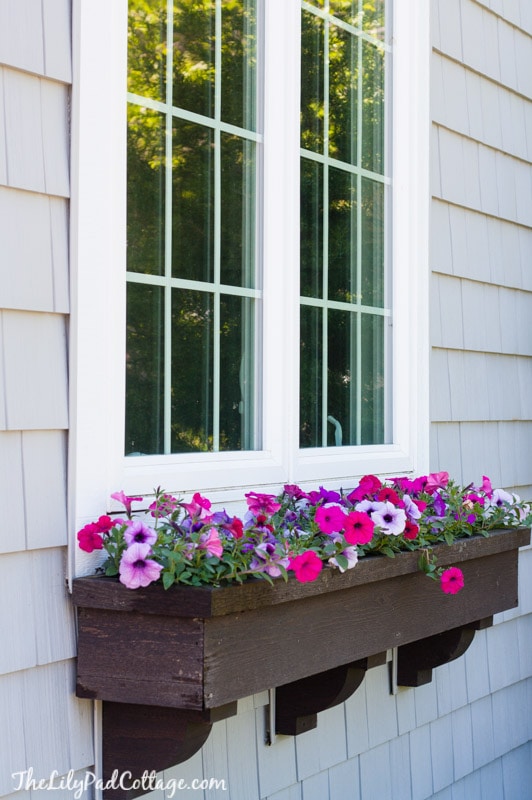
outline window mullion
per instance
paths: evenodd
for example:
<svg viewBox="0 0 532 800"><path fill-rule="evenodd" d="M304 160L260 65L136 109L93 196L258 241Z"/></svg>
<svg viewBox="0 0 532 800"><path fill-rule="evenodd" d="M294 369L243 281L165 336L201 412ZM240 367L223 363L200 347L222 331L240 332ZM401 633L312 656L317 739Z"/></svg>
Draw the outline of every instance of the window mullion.
<svg viewBox="0 0 532 800"><path fill-rule="evenodd" d="M167 3L166 43L167 55L166 64L165 157L165 209L164 232L165 261L164 312L164 349L163 368L164 372L163 387L163 413L164 417L163 428L163 452L168 455L171 451L171 430L172 362L172 288L170 283L172 276L172 226L173 178L172 174L173 160L173 117L172 113L173 99L173 3Z"/></svg>

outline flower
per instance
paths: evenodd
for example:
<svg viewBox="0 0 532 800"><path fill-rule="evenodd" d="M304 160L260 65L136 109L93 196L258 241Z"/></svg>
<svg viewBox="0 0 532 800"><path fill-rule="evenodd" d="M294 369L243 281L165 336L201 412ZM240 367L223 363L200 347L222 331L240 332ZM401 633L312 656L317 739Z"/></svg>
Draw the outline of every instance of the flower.
<svg viewBox="0 0 532 800"><path fill-rule="evenodd" d="M223 546L216 528L212 527L205 533L201 535L199 544L198 545L199 549L205 550L208 556L214 556L220 559L223 553Z"/></svg>
<svg viewBox="0 0 532 800"><path fill-rule="evenodd" d="M346 567L342 566L342 562L338 560L338 557L331 557L328 562L330 564L338 568L340 572L343 572L354 567L358 561L358 553L356 547L347 547L338 555L347 561Z"/></svg>
<svg viewBox="0 0 532 800"><path fill-rule="evenodd" d="M374 521L365 513L356 510L349 513L345 520L344 538L350 545L363 545L369 543L373 536L375 525Z"/></svg>
<svg viewBox="0 0 532 800"><path fill-rule="evenodd" d="M270 515L281 509L281 504L276 499L274 495L262 494L254 492L250 492L245 495L249 510L256 515Z"/></svg>
<svg viewBox="0 0 532 800"><path fill-rule="evenodd" d="M157 534L155 530L144 524L141 521L137 520L129 523L124 532L124 539L127 545L129 546L135 543L144 543L151 545L155 543L157 539Z"/></svg>
<svg viewBox="0 0 532 800"><path fill-rule="evenodd" d="M323 568L345 571L354 567L362 556L394 556L402 551L419 551L418 567L450 594L461 589L461 572L452 566L445 569L436 566L435 544L450 544L456 540L502 527L529 526L532 522L532 503L520 501L517 495L493 487L485 475L479 489L473 482L461 488L445 471L427 476L396 478L383 482L374 475L364 476L353 491L331 489L321 486L315 491L305 492L295 484L286 484L278 495L249 491L245 496L247 510L244 517L232 516L225 510L212 510L210 499L197 492L186 502L156 489L154 502L116 492L111 496L126 507L127 519L103 514L83 527L77 534L79 547L86 552L105 551L106 558L98 568L133 589L159 579L166 589L175 583L195 586L237 584L251 578L288 580L287 571L292 571L294 580L305 582L314 580ZM133 502L143 502L152 514L151 525L146 524L145 511L131 512Z"/></svg>
<svg viewBox="0 0 532 800"><path fill-rule="evenodd" d="M428 476L425 487L425 491L429 493L433 492L437 489L444 488L448 485L449 479L448 472L444 472L433 473Z"/></svg>
<svg viewBox="0 0 532 800"><path fill-rule="evenodd" d="M127 588L134 589L147 586L158 579L163 566L148 557L152 553L150 545L145 543L135 543L125 551L121 559L119 572L120 576L120 582L124 584Z"/></svg>
<svg viewBox="0 0 532 800"><path fill-rule="evenodd" d="M328 534L339 532L343 529L346 519L346 515L342 507L335 503L330 503L318 507L315 514L315 522L323 533Z"/></svg>
<svg viewBox="0 0 532 800"><path fill-rule="evenodd" d="M456 594L464 587L464 577L462 571L456 567L450 567L442 572L440 577L442 592L449 594Z"/></svg>
<svg viewBox="0 0 532 800"><path fill-rule="evenodd" d="M76 533L80 549L88 553L90 553L94 551L103 549L103 539L99 530L95 523L90 523Z"/></svg>
<svg viewBox="0 0 532 800"><path fill-rule="evenodd" d="M405 528L403 534L405 539L412 540L416 539L419 533L419 526L412 522L407 520L405 524Z"/></svg>
<svg viewBox="0 0 532 800"><path fill-rule="evenodd" d="M372 521L386 534L396 536L404 532L406 521L406 514L404 510L396 507L388 501L379 504L378 509L371 514Z"/></svg>
<svg viewBox="0 0 532 800"><path fill-rule="evenodd" d="M126 510L128 517L132 516L131 515L131 508L133 502L141 502L143 498L141 497L132 497L128 496L121 490L110 495L112 498L123 504Z"/></svg>
<svg viewBox="0 0 532 800"><path fill-rule="evenodd" d="M296 578L299 582L308 582L313 581L322 570L323 564L321 560L313 550L308 550L297 556L290 561L290 569L294 571Z"/></svg>

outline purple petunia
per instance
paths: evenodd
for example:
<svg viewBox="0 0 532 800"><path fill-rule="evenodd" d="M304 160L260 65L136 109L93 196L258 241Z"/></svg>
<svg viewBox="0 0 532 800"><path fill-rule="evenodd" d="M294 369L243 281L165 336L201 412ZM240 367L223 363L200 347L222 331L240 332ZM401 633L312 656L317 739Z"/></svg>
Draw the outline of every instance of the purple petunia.
<svg viewBox="0 0 532 800"><path fill-rule="evenodd" d="M378 526L384 534L399 536L404 531L406 523L406 515L404 509L398 508L388 501L378 504L379 508L370 515L376 526Z"/></svg>
<svg viewBox="0 0 532 800"><path fill-rule="evenodd" d="M119 569L120 582L130 589L134 589L147 586L158 579L163 566L148 557L152 552L149 544L143 543L135 543L125 550L122 556Z"/></svg>
<svg viewBox="0 0 532 800"><path fill-rule="evenodd" d="M155 530L138 520L133 521L128 524L124 532L124 539L128 547L136 543L139 544L146 544L151 545L155 543L157 539L157 534Z"/></svg>

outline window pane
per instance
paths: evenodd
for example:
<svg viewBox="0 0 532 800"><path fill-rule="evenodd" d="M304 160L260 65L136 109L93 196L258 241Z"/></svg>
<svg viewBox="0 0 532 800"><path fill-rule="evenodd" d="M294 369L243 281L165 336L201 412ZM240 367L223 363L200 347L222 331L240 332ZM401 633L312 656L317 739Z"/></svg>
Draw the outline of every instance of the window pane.
<svg viewBox="0 0 532 800"><path fill-rule="evenodd" d="M361 400L361 444L380 444L385 442L385 392L386 388L384 354L384 326L385 322L383 317L363 314L362 319L361 352L362 395Z"/></svg>
<svg viewBox="0 0 532 800"><path fill-rule="evenodd" d="M313 152L302 154L301 163L301 438L301 446L332 446L382 442L386 425L383 321L389 319L389 310L383 306L390 291L385 283L385 195L391 179L384 175L385 161L384 64L388 45L382 44L385 0L331 0L325 4L323 17L311 13L307 2L302 3L302 68L301 135L302 147ZM367 315L368 306L376 309L375 315Z"/></svg>
<svg viewBox="0 0 532 800"><path fill-rule="evenodd" d="M322 372L323 354L322 331L322 313L320 309L302 305L300 313L301 325L300 360L300 447L316 447L322 445Z"/></svg>
<svg viewBox="0 0 532 800"><path fill-rule="evenodd" d="M362 200L361 204L362 212L362 295L361 302L365 305L382 307L384 302L384 184L362 178Z"/></svg>
<svg viewBox="0 0 532 800"><path fill-rule="evenodd" d="M319 163L302 158L301 163L301 226L300 249L301 295L311 297L321 297L323 293L323 274L322 270L323 254L323 167Z"/></svg>
<svg viewBox="0 0 532 800"><path fill-rule="evenodd" d="M364 2L363 7L363 28L365 32L381 40L385 39L385 0L371 0L371 2Z"/></svg>
<svg viewBox="0 0 532 800"><path fill-rule="evenodd" d="M215 0L181 0L173 4L174 31L173 38L173 105L177 107L209 117L214 117L215 85Z"/></svg>
<svg viewBox="0 0 532 800"><path fill-rule="evenodd" d="M329 156L354 165L357 161L357 133L358 129L357 114L358 59L359 43L358 38L339 27L331 25L329 31Z"/></svg>
<svg viewBox="0 0 532 800"><path fill-rule="evenodd" d="M171 451L176 453L195 451L213 450L213 417L212 413L213 397L213 304L211 293L205 292L177 290L172 293L172 394Z"/></svg>
<svg viewBox="0 0 532 800"><path fill-rule="evenodd" d="M166 89L166 75L165 71L166 57L166 35L167 17L165 0L130 0L129 5L128 28L128 91L132 93L157 100L164 100Z"/></svg>
<svg viewBox="0 0 532 800"><path fill-rule="evenodd" d="M142 272L148 274L161 274L164 270L164 224L165 203L164 172L165 154L164 117L160 113L136 105L128 104L127 182L127 270L134 272Z"/></svg>
<svg viewBox="0 0 532 800"><path fill-rule="evenodd" d="M323 152L324 109L324 24L322 20L310 13L303 11L302 18L301 64L301 146L305 149L316 152Z"/></svg>
<svg viewBox="0 0 532 800"><path fill-rule="evenodd" d="M363 42L363 85L362 142L362 165L365 169L382 174L384 169L384 53L377 47L367 42Z"/></svg>
<svg viewBox="0 0 532 800"><path fill-rule="evenodd" d="M360 13L359 0L330 0L330 11L334 16L355 27L359 27L361 22L362 14ZM364 7L371 4L372 0L365 0Z"/></svg>
<svg viewBox="0 0 532 800"><path fill-rule="evenodd" d="M172 274L176 277L194 280L213 281L214 236L214 145L212 129L199 125L175 119L173 128L172 219Z"/></svg>
<svg viewBox="0 0 532 800"><path fill-rule="evenodd" d="M127 455L162 453L163 443L163 389L164 341L163 337L164 297L162 289L147 285L130 283L127 290L126 395L125 450Z"/></svg>
<svg viewBox="0 0 532 800"><path fill-rule="evenodd" d="M221 300L220 321L220 450L249 450L255 448L255 385L254 374L256 359L254 340L255 321L254 316L255 308L253 300L246 298L223 296Z"/></svg>
<svg viewBox="0 0 532 800"><path fill-rule="evenodd" d="M356 263L357 245L357 206L356 199L357 177L351 173L342 171L338 169L329 168L329 243L328 284L329 299L346 302L356 302L357 288L357 267Z"/></svg>
<svg viewBox="0 0 532 800"><path fill-rule="evenodd" d="M328 415L327 446L357 444L356 371L356 333L357 315L351 312L332 310L328 316L328 332L327 411Z"/></svg>
<svg viewBox="0 0 532 800"><path fill-rule="evenodd" d="M253 288L255 283L255 176L256 172L255 155L255 144L235 136L221 135L221 195L223 199L221 206L221 282L230 285Z"/></svg>
<svg viewBox="0 0 532 800"><path fill-rule="evenodd" d="M240 0L240 2L226 2L222 4L222 34L223 38L222 53L221 116L224 121L233 125L251 130L256 130L256 79L257 57L256 26L256 0Z"/></svg>

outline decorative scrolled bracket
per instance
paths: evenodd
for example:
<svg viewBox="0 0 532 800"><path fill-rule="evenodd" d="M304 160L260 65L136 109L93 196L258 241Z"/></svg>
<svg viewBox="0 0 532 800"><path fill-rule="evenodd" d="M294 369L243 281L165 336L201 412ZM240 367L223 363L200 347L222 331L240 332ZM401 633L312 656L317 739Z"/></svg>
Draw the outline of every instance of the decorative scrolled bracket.
<svg viewBox="0 0 532 800"><path fill-rule="evenodd" d="M155 788L150 785L150 775L187 760L201 748L209 736L213 723L237 714L237 702L208 711L188 711L175 708L103 701L102 720L103 746L103 782L105 787L103 797L107 800L131 800Z"/></svg>
<svg viewBox="0 0 532 800"><path fill-rule="evenodd" d="M341 703L354 693L362 682L368 669L386 663L386 652L337 667L281 686L276 689L275 727L277 734L298 735L316 727L318 713Z"/></svg>
<svg viewBox="0 0 532 800"><path fill-rule="evenodd" d="M463 655L472 642L476 631L490 627L493 623L492 616L401 646L398 649L397 684L401 686L417 687L428 683L432 680L432 670Z"/></svg>

